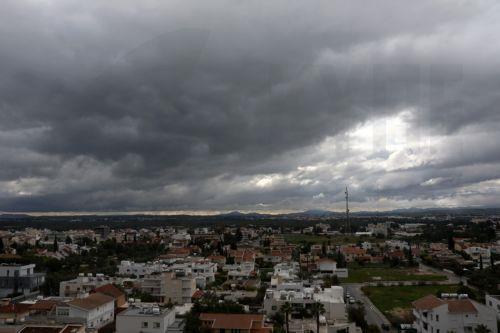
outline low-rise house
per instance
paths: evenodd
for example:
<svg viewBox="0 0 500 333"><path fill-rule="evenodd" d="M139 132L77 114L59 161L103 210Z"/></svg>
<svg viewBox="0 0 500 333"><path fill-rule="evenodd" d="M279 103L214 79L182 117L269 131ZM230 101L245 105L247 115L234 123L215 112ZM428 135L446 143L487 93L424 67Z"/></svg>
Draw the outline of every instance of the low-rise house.
<svg viewBox="0 0 500 333"><path fill-rule="evenodd" d="M343 255L347 263L348 262L353 262L357 260L362 257L366 256L366 251L363 249L359 247L355 246L342 246L340 250L340 251Z"/></svg>
<svg viewBox="0 0 500 333"><path fill-rule="evenodd" d="M60 282L59 291L59 295L63 297L83 297L87 296L90 292L101 286L114 283L119 281L117 279L106 276L102 274L98 274L94 275L90 273L86 275L81 272L78 277L72 280L64 281Z"/></svg>
<svg viewBox="0 0 500 333"><path fill-rule="evenodd" d="M264 315L258 314L232 314L210 313L201 313L199 317L203 327L207 329L212 333L230 332L251 333L272 333L272 327L265 324Z"/></svg>
<svg viewBox="0 0 500 333"><path fill-rule="evenodd" d="M492 332L497 332L496 316L494 311L486 306L468 298L464 295L457 295L447 298L439 298L433 295L426 296L413 302L413 314L415 318L414 327L418 333L445 333L449 332L462 333L467 333L474 332L478 326L483 325L487 327Z"/></svg>
<svg viewBox="0 0 500 333"><path fill-rule="evenodd" d="M319 259L317 263L318 271L321 274L328 274L335 275L340 278L347 278L348 276L348 269L346 268L337 268L337 264L334 260L326 258L321 258L323 259Z"/></svg>
<svg viewBox="0 0 500 333"><path fill-rule="evenodd" d="M116 317L116 333L135 333L140 332L163 333L167 333L170 326L172 326L175 321L175 311L159 307L157 304L151 303L140 303L138 304L133 304L126 310L119 313Z"/></svg>
<svg viewBox="0 0 500 333"><path fill-rule="evenodd" d="M485 300L486 306L495 311L498 320L500 321L500 295L488 295L488 293L485 297Z"/></svg>
<svg viewBox="0 0 500 333"><path fill-rule="evenodd" d="M159 262L149 263L137 263L133 261L126 260L122 260L118 266L118 274L123 275L132 275L141 278L147 275L162 271L162 267Z"/></svg>
<svg viewBox="0 0 500 333"><path fill-rule="evenodd" d="M339 286L334 286L325 289L304 287L299 284L292 284L286 285L284 284L279 286L278 290L270 289L267 290L264 298L264 312L267 316L271 316L280 311L281 306L287 302L291 304L294 312L303 309L310 309L314 303L319 302L323 304L326 311L324 315L327 321L347 321L346 305L343 296L343 288Z"/></svg>
<svg viewBox="0 0 500 333"><path fill-rule="evenodd" d="M80 322L86 324L87 330L96 331L114 321L114 314L115 302L114 298L100 293L95 293L85 298L77 298L64 304L58 305L56 308L56 314L59 321L66 322L70 322L75 323Z"/></svg>
<svg viewBox="0 0 500 333"><path fill-rule="evenodd" d="M29 316L30 312L30 304L16 303L11 303L0 307L0 324L19 324L24 323L25 319Z"/></svg>
<svg viewBox="0 0 500 333"><path fill-rule="evenodd" d="M114 300L115 305L115 309L118 308L123 308L127 306L127 301L125 293L118 288L112 284L106 284L95 289L94 292L103 294L113 298Z"/></svg>

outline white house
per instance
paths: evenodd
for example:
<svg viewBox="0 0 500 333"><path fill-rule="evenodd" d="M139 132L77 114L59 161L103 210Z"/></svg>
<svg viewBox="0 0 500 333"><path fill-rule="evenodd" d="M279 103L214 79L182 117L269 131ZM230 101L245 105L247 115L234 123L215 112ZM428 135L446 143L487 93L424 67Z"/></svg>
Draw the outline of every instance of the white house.
<svg viewBox="0 0 500 333"><path fill-rule="evenodd" d="M175 310L161 309L157 304L151 303L141 303L137 304L133 304L129 309L118 314L116 318L116 333L135 333L139 332L158 333L166 333L168 329L175 321Z"/></svg>
<svg viewBox="0 0 500 333"><path fill-rule="evenodd" d="M499 321L500 321L500 295L486 295L485 298L485 302L487 307L491 308L496 314Z"/></svg>
<svg viewBox="0 0 500 333"><path fill-rule="evenodd" d="M337 264L334 260L326 258L323 258L318 260L318 270L320 274L328 274L337 275L337 277L342 278L347 278L348 276L348 272L347 268L337 268Z"/></svg>
<svg viewBox="0 0 500 333"><path fill-rule="evenodd" d="M126 260L122 260L118 268L118 273L121 275L134 275L140 278L158 272L162 272L162 266L159 262L147 263L139 263L132 261Z"/></svg>
<svg viewBox="0 0 500 333"><path fill-rule="evenodd" d="M56 307L56 316L63 322L71 322L74 320L77 322L85 323L88 329L96 331L114 321L114 298L100 293L96 293L84 298L77 298L62 305Z"/></svg>
<svg viewBox="0 0 500 333"><path fill-rule="evenodd" d="M270 289L266 290L266 294L264 300L264 311L267 316L271 316L277 312L279 312L282 305L287 302L291 304L293 308L297 310L301 308L308 309L316 302L321 302L324 306L326 311L324 315L327 321L347 321L346 304L344 303L343 292L343 288L339 286L335 286L322 290L318 288L305 288L295 284L291 285L292 289L284 289L276 290ZM281 285L283 288L285 285Z"/></svg>
<svg viewBox="0 0 500 333"><path fill-rule="evenodd" d="M497 320L495 312L490 308L466 297L466 295L448 294L446 298L439 298L433 295L426 296L412 303L415 320L413 324L418 333L445 333L449 332L460 333L471 333L480 325L485 325L492 332L497 332Z"/></svg>

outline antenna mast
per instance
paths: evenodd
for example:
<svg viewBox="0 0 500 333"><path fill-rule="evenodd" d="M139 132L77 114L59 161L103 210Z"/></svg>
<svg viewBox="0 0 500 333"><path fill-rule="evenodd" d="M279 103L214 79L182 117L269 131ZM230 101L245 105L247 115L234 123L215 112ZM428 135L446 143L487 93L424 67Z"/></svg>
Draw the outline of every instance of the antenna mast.
<svg viewBox="0 0 500 333"><path fill-rule="evenodd" d="M349 206L348 202L349 198L348 189L346 185L345 195L346 207L346 233L350 233L350 229L349 212Z"/></svg>

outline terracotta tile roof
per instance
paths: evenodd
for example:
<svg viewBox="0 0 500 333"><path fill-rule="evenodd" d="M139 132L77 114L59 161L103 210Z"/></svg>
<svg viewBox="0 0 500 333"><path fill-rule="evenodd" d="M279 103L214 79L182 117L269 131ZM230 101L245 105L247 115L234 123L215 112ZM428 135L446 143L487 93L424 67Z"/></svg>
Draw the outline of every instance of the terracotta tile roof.
<svg viewBox="0 0 500 333"><path fill-rule="evenodd" d="M35 303L36 304L31 305L30 310L50 311L55 306L61 302L54 300L40 300Z"/></svg>
<svg viewBox="0 0 500 333"><path fill-rule="evenodd" d="M232 329L251 330L251 332L271 332L272 328L263 326L264 320L264 316L259 314L233 314L211 313L200 313L200 320L203 322L209 321L212 323L208 326L212 329Z"/></svg>
<svg viewBox="0 0 500 333"><path fill-rule="evenodd" d="M455 299L451 300L447 300L446 302L448 305L448 311L451 313L476 313L478 312L474 305L470 299Z"/></svg>
<svg viewBox="0 0 500 333"><path fill-rule="evenodd" d="M0 313L6 314L7 313L12 313L17 314L29 312L29 310L31 306L31 304L16 303L16 304L13 303L0 307Z"/></svg>
<svg viewBox="0 0 500 333"><path fill-rule="evenodd" d="M114 298L111 297L100 293L96 293L82 299L75 299L69 302L68 303L68 304L79 308L84 309L90 310L103 305L110 302L114 302Z"/></svg>
<svg viewBox="0 0 500 333"><path fill-rule="evenodd" d="M413 307L420 310L430 310L445 303L444 301L440 299L433 295L427 295L413 302L412 303Z"/></svg>
<svg viewBox="0 0 500 333"><path fill-rule="evenodd" d="M114 298L116 299L125 295L121 290L112 284L108 284L104 285L95 289L95 292L98 292Z"/></svg>
<svg viewBox="0 0 500 333"><path fill-rule="evenodd" d="M342 253L345 254L354 254L361 255L365 254L365 250L361 248L355 247L343 247L341 250Z"/></svg>

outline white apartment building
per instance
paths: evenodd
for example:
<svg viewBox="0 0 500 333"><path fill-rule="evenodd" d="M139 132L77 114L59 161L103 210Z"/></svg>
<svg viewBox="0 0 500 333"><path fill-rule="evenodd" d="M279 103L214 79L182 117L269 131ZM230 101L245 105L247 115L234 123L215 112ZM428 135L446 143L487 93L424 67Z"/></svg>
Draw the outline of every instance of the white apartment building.
<svg viewBox="0 0 500 333"><path fill-rule="evenodd" d="M302 308L309 309L315 302L319 302L323 304L326 311L324 315L327 321L327 322L340 321L347 321L346 305L343 296L344 292L342 287L336 286L322 290L318 288L305 288L293 283L290 289L283 289L279 290L267 289L264 301L264 311L267 316L270 316L280 311L281 306L288 301L294 309L298 309ZM281 285L283 288L285 285Z"/></svg>
<svg viewBox="0 0 500 333"><path fill-rule="evenodd" d="M217 271L217 264L212 262L208 260L201 260L197 261L182 263L176 263L170 266L163 269L167 271L172 271L186 276L190 275L195 278L196 282L196 286L200 288L206 288L207 283L215 282L215 275Z"/></svg>
<svg viewBox="0 0 500 333"><path fill-rule="evenodd" d="M183 304L191 302L191 298L196 290L196 282L195 278L189 275L187 276L177 276L175 272L163 272L163 273L147 276L140 280L140 287L142 292L145 292L150 294L158 300L158 302L165 303Z"/></svg>
<svg viewBox="0 0 500 333"><path fill-rule="evenodd" d="M450 332L459 333L472 333L480 325L485 325L492 332L497 332L497 320L495 312L486 306L468 298L464 295L448 294L443 294L444 298L439 298L433 295L426 296L412 303L413 307L413 314L415 318L414 327L418 333L446 333Z"/></svg>
<svg viewBox="0 0 500 333"><path fill-rule="evenodd" d="M485 299L486 306L495 311L498 320L500 321L500 295L487 295L486 294Z"/></svg>
<svg viewBox="0 0 500 333"><path fill-rule="evenodd" d="M88 293L101 286L118 282L116 278L109 277L102 274L98 274L94 275L90 273L86 275L81 272L78 277L72 280L64 281L60 282L59 291L59 296L64 297L84 297L88 295Z"/></svg>
<svg viewBox="0 0 500 333"><path fill-rule="evenodd" d="M223 266L223 270L228 272L228 278L243 280L244 279L248 279L254 276L255 274L255 262L251 261L246 261L239 264L227 264Z"/></svg>
<svg viewBox="0 0 500 333"><path fill-rule="evenodd" d="M175 321L175 310L161 309L157 304L151 303L141 303L137 304L132 304L130 308L120 313L116 317L116 333L135 333L139 332L158 333L166 333L168 329Z"/></svg>
<svg viewBox="0 0 500 333"><path fill-rule="evenodd" d="M6 264L2 263L0 266L0 297L5 297L12 294L22 294L26 296L38 293L39 288L45 281L45 273L34 273L35 264L24 265L14 264Z"/></svg>
<svg viewBox="0 0 500 333"><path fill-rule="evenodd" d="M298 262L282 262L284 263L275 264L274 269L273 277L281 277L284 281L289 281L293 280L297 278L300 271L300 266Z"/></svg>
<svg viewBox="0 0 500 333"><path fill-rule="evenodd" d="M490 264L490 260L491 252L489 248L485 248L476 246L472 246L465 249L464 250L465 254L466 252L477 264L481 259L483 262L483 266L487 268Z"/></svg>
<svg viewBox="0 0 500 333"><path fill-rule="evenodd" d="M83 323L87 326L87 331L96 331L114 321L114 298L100 293L96 293L84 298L77 298L62 305L56 306L56 315L59 321L66 322L78 322Z"/></svg>
<svg viewBox="0 0 500 333"><path fill-rule="evenodd" d="M121 275L134 275L137 277L141 278L148 275L162 271L162 267L161 263L157 262L149 263L151 262L145 263L137 263L133 261L123 260L118 267L118 273Z"/></svg>

